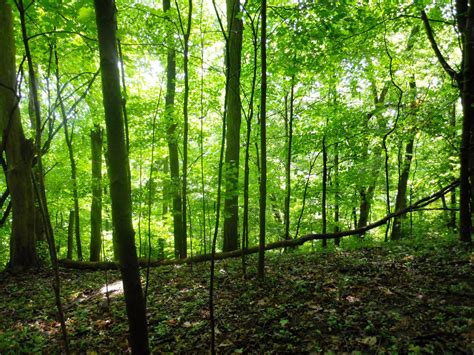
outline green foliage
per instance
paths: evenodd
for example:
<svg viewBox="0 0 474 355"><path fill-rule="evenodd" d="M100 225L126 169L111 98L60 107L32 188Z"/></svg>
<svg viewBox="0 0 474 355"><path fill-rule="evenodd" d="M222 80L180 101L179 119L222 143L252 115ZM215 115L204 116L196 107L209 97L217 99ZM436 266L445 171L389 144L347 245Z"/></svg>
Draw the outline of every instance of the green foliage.
<svg viewBox="0 0 474 355"><path fill-rule="evenodd" d="M374 190L369 222L383 217L386 212L382 141L385 134L394 129L387 139L390 203L393 211L404 146L410 137L415 136L415 149L408 184L408 202L414 202L452 181L458 175L461 116L458 93L439 66L417 17L422 8L427 10L440 47L451 64L461 60L456 33L451 25L453 14L450 3L425 1L401 6L389 1L379 3L348 1L291 2L271 1L270 6L268 44L269 67L268 108L268 242L279 240L284 232L285 166L287 143L284 117L289 114L288 101L291 83L295 83L293 152L291 165L290 234L294 238L298 224L299 234L322 231L322 136L326 136L329 175L327 216L328 230L354 228L353 209L359 218L360 192L373 184ZM60 257L66 256L68 212L73 208L70 166L61 124L53 74L56 70L51 48L58 50L61 92L67 110L71 109L67 124L73 135L73 149L77 165L82 243L87 258L91 197L90 130L94 124L104 124L99 78L89 84L99 66L93 8L83 1L62 2L44 1L33 3L28 10L28 29L31 39L33 60L38 74L45 142L59 129L50 142L44 160L48 201ZM133 213L137 248L142 257L147 257L149 221L153 257L173 255L173 233L169 195L170 181L165 162L168 152L164 109L167 46L173 42L177 50L177 88L174 118L177 124L175 137L182 153L184 80L182 65L182 34L179 28L177 4L182 14L187 14L187 3L180 1L172 5L168 20L157 3L124 1L118 4L119 35L122 45L128 119ZM188 244L194 254L209 252L215 213L217 173L224 89L224 44L211 2L195 5L192 27L189 70L190 94L189 103ZM241 80L243 115L241 142L245 141L245 120L249 114L253 68L261 63L253 63L254 41L259 45L259 1L247 1L239 16L244 22ZM250 244L257 243L259 174L257 144L259 140L258 120L259 72L258 68L250 149ZM422 238L437 233L442 238L453 233L446 228L448 213L443 210L413 212L409 218L409 238ZM104 160L104 216L105 259L112 259L110 202L106 164ZM353 238L341 241L344 248L360 243L367 245L384 237L383 229L368 233L364 241ZM1 232L0 261L3 265L8 258L8 236L10 225L6 222ZM21 106L23 121L28 128L28 95L23 94ZM155 129L155 161L151 161L153 122L155 116L157 123ZM239 191L242 195L244 150L241 149ZM336 146L339 159L337 187L334 166ZM19 63L24 51L18 35L17 50ZM335 223L336 193L340 212L339 223ZM27 76L22 82L22 93L29 92ZM148 222L149 190L151 194L151 216ZM400 106L398 92L395 83L403 90ZM377 102L386 86L385 101ZM223 8L218 7L219 15L225 20ZM439 200L431 207L444 208ZM169 31L175 32L174 37L164 36ZM409 87L414 80L417 88Z"/></svg>

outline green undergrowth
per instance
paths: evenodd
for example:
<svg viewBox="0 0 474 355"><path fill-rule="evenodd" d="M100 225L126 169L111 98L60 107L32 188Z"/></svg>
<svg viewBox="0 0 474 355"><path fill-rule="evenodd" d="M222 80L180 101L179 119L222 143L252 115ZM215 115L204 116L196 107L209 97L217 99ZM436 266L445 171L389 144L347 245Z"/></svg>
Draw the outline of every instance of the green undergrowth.
<svg viewBox="0 0 474 355"><path fill-rule="evenodd" d="M240 258L216 262L216 344L220 353L251 352L309 352L332 351L337 352L408 353L471 353L474 349L474 276L474 257L467 248L451 238L382 243L369 240L347 242L343 250L331 247L322 252L319 242L314 244L314 252L291 251L284 253L267 253L266 278L262 283L256 280L256 256L248 257L247 276L243 278ZM172 266L153 268L150 275L148 305L149 336L152 352L208 352L210 341L208 295L209 262L191 266ZM128 352L127 325L118 272L92 272L61 270L62 294L71 348L74 352ZM49 268L34 273L20 276L3 275L0 284L0 353L37 352L58 352L61 348L61 337L51 285L52 273Z"/></svg>

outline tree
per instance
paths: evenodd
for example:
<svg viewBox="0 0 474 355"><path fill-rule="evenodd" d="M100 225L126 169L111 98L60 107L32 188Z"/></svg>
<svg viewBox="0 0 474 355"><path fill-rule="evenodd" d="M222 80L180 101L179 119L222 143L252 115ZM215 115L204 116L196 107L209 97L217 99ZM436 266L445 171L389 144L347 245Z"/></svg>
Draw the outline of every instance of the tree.
<svg viewBox="0 0 474 355"><path fill-rule="evenodd" d="M77 167L76 160L74 156L73 144L74 126L71 127L71 131L69 131L68 123L68 119L64 102L62 97L59 73L59 62L56 48L55 47L54 52L56 68L56 89L62 118L62 122L68 153L71 169L71 177L73 193L74 213L74 221L77 256L79 260L83 260L82 251L82 246L80 232L80 216L79 203L78 190Z"/></svg>
<svg viewBox="0 0 474 355"><path fill-rule="evenodd" d="M94 129L90 131L91 143L92 177L92 199L90 219L91 221L91 230L90 253L90 261L99 261L101 248L102 235L102 155L103 131L100 125L95 125Z"/></svg>
<svg viewBox="0 0 474 355"><path fill-rule="evenodd" d="M291 81L291 85L289 103L289 111L288 108L288 96L285 97L285 129L287 141L287 154L285 166L285 184L286 188L285 201L284 215L285 225L285 239L290 239L290 210L291 188L291 167L292 159L293 137L294 104L294 94L295 78L296 77L292 76Z"/></svg>
<svg viewBox="0 0 474 355"><path fill-rule="evenodd" d="M108 151L109 155L108 163L108 173L110 181L110 189L112 205L112 215L114 230L113 236L117 243L120 268L123 281L126 306L130 332L129 339L133 354L149 354L145 304L140 279L132 221L131 200L128 167L129 162L125 139L124 124L121 101L120 78L118 68L118 57L116 43L116 9L114 0L94 0L99 44L102 84L103 102L105 113Z"/></svg>
<svg viewBox="0 0 474 355"><path fill-rule="evenodd" d="M260 107L261 111L260 122L260 144L261 152L260 185L260 191L259 216L260 220L259 239L259 249L258 272L259 279L264 279L264 260L265 246L266 220L267 174L267 157L266 134L266 110L267 88L267 60L266 55L267 51L266 44L267 46L266 37L267 15L266 0L262 0L261 21L261 94Z"/></svg>
<svg viewBox="0 0 474 355"><path fill-rule="evenodd" d="M237 250L239 246L238 239L238 198L239 194L238 190L239 168L240 143L241 110L240 87L241 57L242 47L243 24L240 12L240 0L226 0L227 12L227 33L228 49L226 55L226 65L228 68L226 71L226 79L228 82L228 93L225 106L227 117L225 164L225 190L224 213L224 242L223 251Z"/></svg>
<svg viewBox="0 0 474 355"><path fill-rule="evenodd" d="M6 0L0 0L0 50L2 57L0 64L0 129L2 133L1 148L6 154L6 161L8 168L6 173L8 188L11 196L13 217L10 241L10 255L9 268L18 271L40 265L36 249L34 194L32 179L32 164L34 152L32 141L25 138L20 118L19 101L17 94L17 88L14 39L12 10Z"/></svg>
<svg viewBox="0 0 474 355"><path fill-rule="evenodd" d="M474 169L470 167L474 165L474 146L472 143L474 136L473 132L474 128L474 89L474 43L473 39L474 19L474 4L465 0L456 0L456 11L457 29L461 36L463 58L460 72L455 71L446 60L439 49L432 30L428 17L424 10L421 11L421 15L428 38L434 52L439 62L443 68L460 90L463 112L462 135L460 153L460 224L459 233L461 241L472 243L472 217L474 202Z"/></svg>
<svg viewBox="0 0 474 355"><path fill-rule="evenodd" d="M172 209L174 233L175 256L181 258L185 258L187 254L186 236L183 227L182 204L182 200L180 184L178 144L178 139L176 130L177 124L175 121L174 105L176 89L176 55L173 38L174 34L169 23L167 27L168 48L167 53L167 72L166 79L167 83L165 101L165 119L167 130L167 137L169 152L170 175L171 183L170 189L172 197ZM167 14L170 10L170 0L163 0L163 11ZM168 15L166 20L171 21Z"/></svg>

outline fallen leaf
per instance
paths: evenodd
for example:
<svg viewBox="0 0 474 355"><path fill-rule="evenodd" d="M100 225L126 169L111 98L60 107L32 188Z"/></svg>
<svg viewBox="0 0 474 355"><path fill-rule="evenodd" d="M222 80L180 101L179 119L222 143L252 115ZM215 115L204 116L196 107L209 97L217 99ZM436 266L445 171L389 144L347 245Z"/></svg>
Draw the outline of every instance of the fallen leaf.
<svg viewBox="0 0 474 355"><path fill-rule="evenodd" d="M365 345L372 346L376 345L377 343L377 338L374 336L367 336L369 337L365 337L359 340L359 342Z"/></svg>

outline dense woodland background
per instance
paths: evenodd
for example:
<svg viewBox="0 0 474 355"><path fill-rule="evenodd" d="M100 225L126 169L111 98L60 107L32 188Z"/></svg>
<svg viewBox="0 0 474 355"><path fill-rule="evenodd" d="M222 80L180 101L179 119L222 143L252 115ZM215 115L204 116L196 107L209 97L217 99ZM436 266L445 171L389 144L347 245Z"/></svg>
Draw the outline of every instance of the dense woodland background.
<svg viewBox="0 0 474 355"><path fill-rule="evenodd" d="M469 38L474 22L474 6L465 1L369 2L351 1L212 1L208 0L118 1L43 1L0 0L0 125L3 132L1 161L5 175L0 181L1 198L0 265L17 274L44 265L91 269L121 268L131 332L131 348L138 352L147 350L145 315L148 272L144 302L137 266L211 260L210 308L212 351L215 347L213 303L214 259L242 255L243 273L258 260L245 260L245 254L260 251L258 276L264 278L263 248L300 252L349 247L355 243L408 240L423 244L425 239L471 241L473 134L474 46ZM60 274L55 275L56 305L61 309Z"/></svg>

